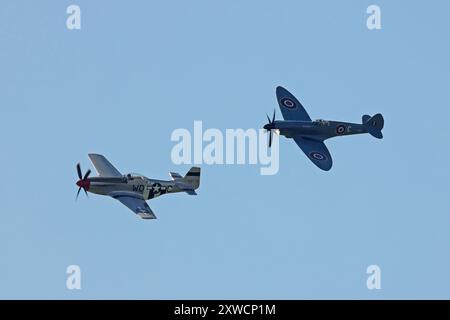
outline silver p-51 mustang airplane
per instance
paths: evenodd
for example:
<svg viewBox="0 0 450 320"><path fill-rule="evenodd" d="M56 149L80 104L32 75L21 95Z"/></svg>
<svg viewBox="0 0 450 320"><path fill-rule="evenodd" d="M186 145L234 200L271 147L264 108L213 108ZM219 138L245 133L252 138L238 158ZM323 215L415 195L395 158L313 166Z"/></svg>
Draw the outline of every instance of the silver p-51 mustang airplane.
<svg viewBox="0 0 450 320"><path fill-rule="evenodd" d="M85 193L89 192L101 195L106 195L116 199L126 206L143 219L156 219L155 215L146 202L146 200L155 198L164 194L180 192L185 192L190 195L196 195L195 190L199 187L200 181L200 167L192 167L183 178L179 173L170 172L172 180L170 181L150 179L142 175L129 173L130 174L122 175L103 155L95 154L88 155L99 175L96 177L89 178L91 172L90 168L83 177L79 162L76 167L79 180L75 183L79 188L77 194L77 198L82 188Z"/></svg>

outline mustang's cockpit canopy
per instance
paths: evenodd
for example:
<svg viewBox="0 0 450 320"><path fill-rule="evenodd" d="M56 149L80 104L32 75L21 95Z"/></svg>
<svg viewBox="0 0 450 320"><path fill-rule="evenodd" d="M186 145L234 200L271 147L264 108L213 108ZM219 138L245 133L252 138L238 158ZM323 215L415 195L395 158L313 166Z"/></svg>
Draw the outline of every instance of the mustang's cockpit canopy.
<svg viewBox="0 0 450 320"><path fill-rule="evenodd" d="M138 179L145 180L149 180L149 178L148 178L144 175L137 173L129 173L125 176L130 180L134 180Z"/></svg>

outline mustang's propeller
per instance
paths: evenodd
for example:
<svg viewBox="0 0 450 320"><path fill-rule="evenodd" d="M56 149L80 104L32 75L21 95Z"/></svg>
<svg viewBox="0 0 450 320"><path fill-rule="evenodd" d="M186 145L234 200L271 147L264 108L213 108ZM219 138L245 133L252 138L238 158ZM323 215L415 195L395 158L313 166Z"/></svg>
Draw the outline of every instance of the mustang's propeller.
<svg viewBox="0 0 450 320"><path fill-rule="evenodd" d="M272 134L274 133L271 131L275 129L274 123L275 119L275 108L274 111L272 119L271 120L267 114L266 115L268 120L268 124L264 125L264 130L265 128L268 132L269 130L269 148L271 147L272 141Z"/></svg>
<svg viewBox="0 0 450 320"><path fill-rule="evenodd" d="M79 188L77 193L76 198L77 199L81 190L82 189L83 189L86 195L87 197L88 195L87 190L89 190L90 185L90 181L88 178L92 170L88 169L84 176L82 174L81 167L79 163L78 163L76 167L79 180L76 183L76 184Z"/></svg>

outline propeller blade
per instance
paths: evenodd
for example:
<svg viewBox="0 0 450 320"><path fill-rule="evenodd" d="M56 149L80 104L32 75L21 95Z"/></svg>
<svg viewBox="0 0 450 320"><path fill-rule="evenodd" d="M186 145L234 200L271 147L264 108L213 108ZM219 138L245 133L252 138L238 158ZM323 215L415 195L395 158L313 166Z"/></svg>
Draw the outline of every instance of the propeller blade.
<svg viewBox="0 0 450 320"><path fill-rule="evenodd" d="M85 188L83 188L84 191L87 197L89 198L88 194Z"/></svg>
<svg viewBox="0 0 450 320"><path fill-rule="evenodd" d="M273 118L272 119L272 124L275 120L275 112L276 112L274 108Z"/></svg>
<svg viewBox="0 0 450 320"><path fill-rule="evenodd" d="M270 117L266 114L268 121L268 123L272 122L270 121Z"/></svg>
<svg viewBox="0 0 450 320"><path fill-rule="evenodd" d="M83 178L83 180L86 180L89 176L91 172L91 171L89 168L88 170L85 174Z"/></svg>
<svg viewBox="0 0 450 320"><path fill-rule="evenodd" d="M79 179L81 180L82 178L82 174L80 164L79 162L76 166Z"/></svg>
<svg viewBox="0 0 450 320"><path fill-rule="evenodd" d="M76 197L76 201L77 200L79 195L82 188L80 187L78 190Z"/></svg>
<svg viewBox="0 0 450 320"><path fill-rule="evenodd" d="M269 149L271 147L272 141L272 130L270 130L269 139Z"/></svg>

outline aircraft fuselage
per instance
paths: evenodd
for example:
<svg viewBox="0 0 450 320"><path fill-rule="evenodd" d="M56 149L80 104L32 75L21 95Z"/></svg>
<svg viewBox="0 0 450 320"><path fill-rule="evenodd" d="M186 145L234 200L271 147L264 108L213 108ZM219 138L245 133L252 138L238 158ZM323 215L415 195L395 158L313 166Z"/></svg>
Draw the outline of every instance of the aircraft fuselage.
<svg viewBox="0 0 450 320"><path fill-rule="evenodd" d="M125 176L123 177L95 177L89 178L89 185L88 190L89 192L101 195L109 195L115 192L127 192L140 194L146 200L155 198L164 194L170 193L183 192L173 181L158 180L141 177L133 177Z"/></svg>
<svg viewBox="0 0 450 320"><path fill-rule="evenodd" d="M368 132L364 125L356 123L352 123L336 121L319 120L313 121L299 121L285 120L281 121L277 120L272 124L273 130L277 130L282 135L288 138L291 138L297 135L301 135L302 137L325 140L333 137L347 135L360 134Z"/></svg>

